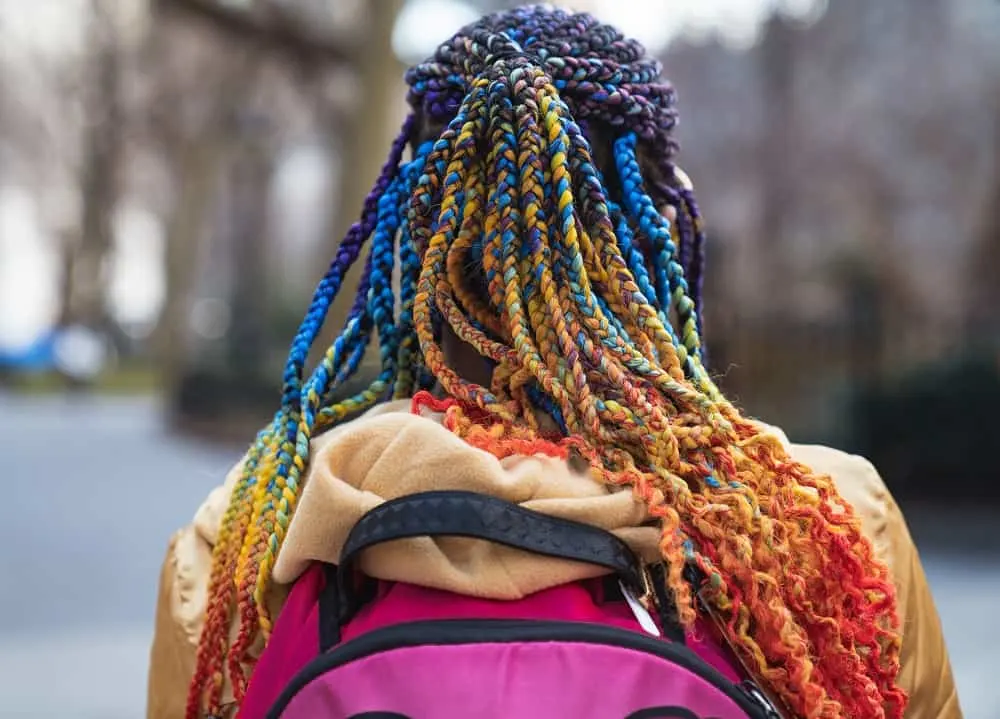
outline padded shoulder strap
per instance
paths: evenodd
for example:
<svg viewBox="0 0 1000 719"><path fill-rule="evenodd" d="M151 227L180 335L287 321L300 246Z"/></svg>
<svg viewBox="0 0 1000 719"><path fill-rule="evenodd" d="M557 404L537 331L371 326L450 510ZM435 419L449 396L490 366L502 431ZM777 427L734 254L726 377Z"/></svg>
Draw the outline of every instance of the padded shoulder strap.
<svg viewBox="0 0 1000 719"><path fill-rule="evenodd" d="M543 555L598 565L616 573L629 588L641 589L638 559L623 541L607 531L585 524L538 513L494 497L465 491L434 491L415 494L388 501L365 514L352 529L342 551L339 563L342 581L361 551L383 542L422 536L459 536L481 539Z"/></svg>

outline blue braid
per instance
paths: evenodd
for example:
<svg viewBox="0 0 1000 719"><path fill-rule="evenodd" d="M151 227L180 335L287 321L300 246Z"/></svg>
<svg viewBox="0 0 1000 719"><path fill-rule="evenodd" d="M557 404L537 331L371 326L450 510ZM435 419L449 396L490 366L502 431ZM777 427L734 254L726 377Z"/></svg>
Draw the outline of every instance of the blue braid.
<svg viewBox="0 0 1000 719"><path fill-rule="evenodd" d="M622 184L623 202L629 213L637 220L639 229L651 239L655 251L654 264L657 276L657 297L663 312L672 306L677 308L680 329L683 334L683 342L678 344L678 349L683 350L681 358L685 363L688 356L694 357L696 366L700 364L700 340L697 333L697 318L694 303L689 296L689 292L683 269L677 260L677 249L670 233L669 222L657 210L652 200L644 188L636 151L637 139L634 133L628 133L615 142L614 152L616 164Z"/></svg>
<svg viewBox="0 0 1000 719"><path fill-rule="evenodd" d="M400 133L393 145L390 154L372 191L365 200L361 220L353 225L341 245L335 259L317 285L305 317L292 342L284 373L283 405L288 406L299 400L303 369L310 350L322 326L334 298L339 290L346 272L356 259L367 236L374 219L382 187L397 174L406 142L415 123L414 116L410 115L404 123Z"/></svg>
<svg viewBox="0 0 1000 719"><path fill-rule="evenodd" d="M326 405L333 400L334 391L356 373L370 343L372 326L371 316L367 311L367 297L371 285L372 263L372 254L369 252L353 305L345 323L356 317L360 318L360 324L358 332L348 345L345 352L346 362L340 361L333 368L336 374L328 392L324 395L322 405Z"/></svg>
<svg viewBox="0 0 1000 719"><path fill-rule="evenodd" d="M418 354L419 345L413 323L413 308L421 263L410 237L410 221L402 221L399 242L400 264L400 276L399 354L397 362L400 372L393 389L393 397L398 398L407 398L413 393L415 384L419 382L420 367L413 367L414 359ZM422 173L428 157L435 143L428 141L423 143L416 149L413 160L404 170L408 185L413 185ZM405 197L399 209L401 217L405 217L409 203L409 197Z"/></svg>

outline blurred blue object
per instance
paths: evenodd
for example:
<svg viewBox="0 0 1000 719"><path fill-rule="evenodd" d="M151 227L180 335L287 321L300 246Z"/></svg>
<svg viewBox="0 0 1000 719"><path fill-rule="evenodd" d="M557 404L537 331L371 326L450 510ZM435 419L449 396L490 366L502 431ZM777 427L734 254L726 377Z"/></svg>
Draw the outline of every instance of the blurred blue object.
<svg viewBox="0 0 1000 719"><path fill-rule="evenodd" d="M82 325L72 325L47 331L30 344L22 347L0 347L0 371L23 373L55 372L73 382L82 383L92 382L105 367L108 361L108 341L103 335Z"/></svg>
<svg viewBox="0 0 1000 719"><path fill-rule="evenodd" d="M53 370L55 366L57 335L56 331L48 331L26 346L14 347L6 347L0 346L0 370L7 370L19 372L41 372Z"/></svg>

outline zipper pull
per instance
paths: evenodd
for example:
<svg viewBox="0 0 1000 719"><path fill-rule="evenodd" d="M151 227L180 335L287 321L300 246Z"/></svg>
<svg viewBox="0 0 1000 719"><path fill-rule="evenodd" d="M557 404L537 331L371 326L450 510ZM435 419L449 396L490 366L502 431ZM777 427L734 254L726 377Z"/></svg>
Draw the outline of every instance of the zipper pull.
<svg viewBox="0 0 1000 719"><path fill-rule="evenodd" d="M653 636L660 637L661 633L654 620L646 607L622 582L619 582L620 589L632 612L635 617L644 631Z"/></svg>

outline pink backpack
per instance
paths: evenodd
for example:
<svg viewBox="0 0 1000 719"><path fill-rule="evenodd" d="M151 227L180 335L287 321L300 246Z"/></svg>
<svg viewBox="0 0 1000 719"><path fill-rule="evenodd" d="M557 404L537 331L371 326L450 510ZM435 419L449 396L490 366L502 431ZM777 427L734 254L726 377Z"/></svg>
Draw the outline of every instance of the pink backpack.
<svg viewBox="0 0 1000 719"><path fill-rule="evenodd" d="M238 719L548 719L571 717L582 719L780 719L780 715L756 685L744 679L720 645L708 639L707 626L686 637L672 616L662 611L655 620L635 598L645 584L635 556L619 538L595 527L539 514L492 497L453 490L417 494L386 502L365 515L350 532L338 567L316 564L296 582L254 671ZM360 551L379 543L417 536L460 536L478 538L540 554L598 565L614 572L610 577L553 587L517 601L486 600L402 583L374 582L351 568ZM668 607L665 595L656 604Z"/></svg>

